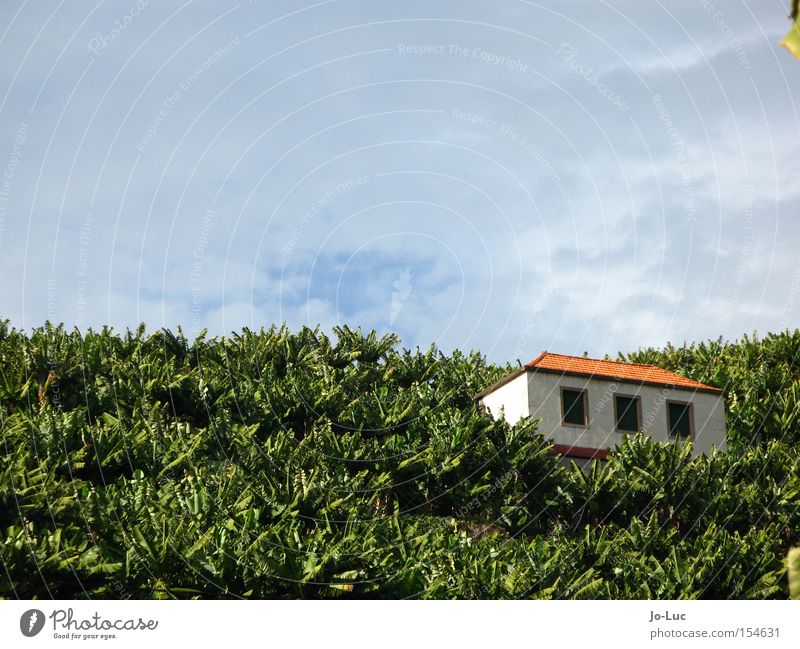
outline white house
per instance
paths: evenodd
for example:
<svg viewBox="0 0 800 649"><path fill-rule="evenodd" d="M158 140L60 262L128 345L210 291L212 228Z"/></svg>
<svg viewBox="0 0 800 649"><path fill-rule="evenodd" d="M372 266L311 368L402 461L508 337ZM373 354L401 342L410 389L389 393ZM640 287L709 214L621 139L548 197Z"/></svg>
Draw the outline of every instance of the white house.
<svg viewBox="0 0 800 649"><path fill-rule="evenodd" d="M607 451L621 441L624 435L640 431L659 441L692 440L694 454L710 452L711 448L726 449L725 409L722 390L687 378L652 365L590 359L544 352L524 367L510 374L476 396L480 404L496 418L502 416L511 424L526 416L540 420L539 431L554 442L556 451L568 457L577 458L604 459Z"/></svg>

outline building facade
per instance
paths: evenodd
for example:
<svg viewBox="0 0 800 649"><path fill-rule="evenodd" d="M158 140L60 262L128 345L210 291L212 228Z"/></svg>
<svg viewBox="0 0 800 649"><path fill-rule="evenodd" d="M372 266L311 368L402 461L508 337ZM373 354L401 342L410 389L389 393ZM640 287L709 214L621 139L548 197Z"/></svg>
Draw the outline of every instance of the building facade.
<svg viewBox="0 0 800 649"><path fill-rule="evenodd" d="M707 453L713 448L726 451L725 409L723 391L654 366L560 355L545 352L521 369L505 377L478 395L479 404L497 418L502 416L512 425L525 416L540 420L539 431L554 442L556 451L568 457L600 459L627 435L641 432L661 442L691 440L694 454Z"/></svg>

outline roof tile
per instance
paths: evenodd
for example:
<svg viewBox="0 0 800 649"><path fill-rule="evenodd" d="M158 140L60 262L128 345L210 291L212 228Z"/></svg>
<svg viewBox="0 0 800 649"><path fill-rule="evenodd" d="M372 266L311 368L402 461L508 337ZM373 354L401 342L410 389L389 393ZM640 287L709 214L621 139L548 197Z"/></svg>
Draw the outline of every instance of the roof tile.
<svg viewBox="0 0 800 649"><path fill-rule="evenodd" d="M541 370L569 374L638 382L718 392L723 392L718 388L701 383L653 365L631 363L620 361L600 360L544 352L525 366L533 370Z"/></svg>

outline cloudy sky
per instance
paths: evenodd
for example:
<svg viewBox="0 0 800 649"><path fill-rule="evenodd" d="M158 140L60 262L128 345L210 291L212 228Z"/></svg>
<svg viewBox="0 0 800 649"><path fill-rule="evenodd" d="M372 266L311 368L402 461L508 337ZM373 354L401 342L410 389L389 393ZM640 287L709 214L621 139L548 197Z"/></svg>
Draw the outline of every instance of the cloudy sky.
<svg viewBox="0 0 800 649"><path fill-rule="evenodd" d="M650 346L797 327L800 317L800 64L777 44L789 26L786 0L631 2L307 1L70 2L4 0L0 5L0 316L25 329L50 321L81 328L159 326L216 334L286 322L291 326L344 324L399 333L405 346L481 349L493 360L527 360L542 351L599 355Z"/></svg>

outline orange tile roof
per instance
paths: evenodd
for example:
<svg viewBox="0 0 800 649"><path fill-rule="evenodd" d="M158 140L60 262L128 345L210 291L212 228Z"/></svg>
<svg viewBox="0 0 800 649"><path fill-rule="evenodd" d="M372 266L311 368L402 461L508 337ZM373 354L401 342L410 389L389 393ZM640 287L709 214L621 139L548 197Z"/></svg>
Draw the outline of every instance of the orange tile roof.
<svg viewBox="0 0 800 649"><path fill-rule="evenodd" d="M640 364L618 361L600 360L543 352L538 357L526 364L526 368L535 371L539 370L556 373L592 377L597 377L625 381L715 392L722 393L721 389L701 383L653 365Z"/></svg>

